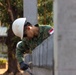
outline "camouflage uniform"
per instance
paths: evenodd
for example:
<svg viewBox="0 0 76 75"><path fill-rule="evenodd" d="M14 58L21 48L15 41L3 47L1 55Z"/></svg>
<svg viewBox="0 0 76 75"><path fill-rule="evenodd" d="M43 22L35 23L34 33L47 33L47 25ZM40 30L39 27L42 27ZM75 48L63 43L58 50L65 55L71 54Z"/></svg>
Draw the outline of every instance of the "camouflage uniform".
<svg viewBox="0 0 76 75"><path fill-rule="evenodd" d="M50 36L49 31L51 28L50 26L39 26L39 30L40 28L38 37L35 37L29 40L30 39L24 38L23 38L21 43L19 43L18 47L16 49L16 55L19 63L23 61L22 58L24 53L28 50L32 50L36 47L41 43L44 41L42 40L44 40L48 37Z"/></svg>

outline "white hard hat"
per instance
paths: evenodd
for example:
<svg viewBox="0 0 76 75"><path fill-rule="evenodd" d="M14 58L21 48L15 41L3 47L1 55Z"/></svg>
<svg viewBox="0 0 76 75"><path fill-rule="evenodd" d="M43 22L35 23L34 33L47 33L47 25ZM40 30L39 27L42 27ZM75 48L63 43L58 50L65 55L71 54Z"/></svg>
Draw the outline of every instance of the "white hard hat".
<svg viewBox="0 0 76 75"><path fill-rule="evenodd" d="M12 30L14 34L22 39L23 37L24 26L27 21L26 22L26 18L19 18L15 20L12 25Z"/></svg>

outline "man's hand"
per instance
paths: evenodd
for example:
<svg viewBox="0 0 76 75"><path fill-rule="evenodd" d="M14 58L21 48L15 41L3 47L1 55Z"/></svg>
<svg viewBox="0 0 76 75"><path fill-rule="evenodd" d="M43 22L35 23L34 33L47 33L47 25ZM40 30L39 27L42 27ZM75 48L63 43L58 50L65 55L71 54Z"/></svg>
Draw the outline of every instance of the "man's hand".
<svg viewBox="0 0 76 75"><path fill-rule="evenodd" d="M24 63L25 62L21 62L20 65L20 69L23 70L27 70L29 67L29 65Z"/></svg>

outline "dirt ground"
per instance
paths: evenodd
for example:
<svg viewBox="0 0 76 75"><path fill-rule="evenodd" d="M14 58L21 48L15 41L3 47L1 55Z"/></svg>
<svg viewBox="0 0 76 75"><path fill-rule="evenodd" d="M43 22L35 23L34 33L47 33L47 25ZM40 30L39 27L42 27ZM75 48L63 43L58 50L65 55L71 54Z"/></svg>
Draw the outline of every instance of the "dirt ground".
<svg viewBox="0 0 76 75"><path fill-rule="evenodd" d="M2 69L0 69L0 75L2 75L6 70L7 72L8 67L8 63L6 63L6 68Z"/></svg>
<svg viewBox="0 0 76 75"><path fill-rule="evenodd" d="M0 69L0 75L2 75L6 70L7 72L8 67L8 63L6 63L6 68L2 69ZM22 75L29 75L26 71L26 73L22 71L21 70ZM11 73L11 75L12 75L12 74Z"/></svg>

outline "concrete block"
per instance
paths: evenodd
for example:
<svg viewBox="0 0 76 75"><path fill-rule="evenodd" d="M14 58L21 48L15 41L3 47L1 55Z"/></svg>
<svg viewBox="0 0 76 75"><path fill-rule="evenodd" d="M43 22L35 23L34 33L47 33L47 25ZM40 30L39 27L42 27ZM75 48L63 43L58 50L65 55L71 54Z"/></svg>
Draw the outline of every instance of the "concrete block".
<svg viewBox="0 0 76 75"><path fill-rule="evenodd" d="M53 56L54 56L53 52L54 54L53 50L54 52L54 46L53 39L53 35L52 35L46 40L48 40L47 51L47 67L51 68L53 66L53 62L54 58Z"/></svg>
<svg viewBox="0 0 76 75"><path fill-rule="evenodd" d="M47 61L47 49L48 51L47 45L47 41L48 43L47 38L42 44L43 48L42 46L42 52L43 50L42 57L43 65L45 68Z"/></svg>
<svg viewBox="0 0 76 75"><path fill-rule="evenodd" d="M39 49L40 53L39 56L40 54L40 62L39 66L42 66L43 64L43 57L42 59L43 51L43 50L42 43L39 48L41 49Z"/></svg>
<svg viewBox="0 0 76 75"><path fill-rule="evenodd" d="M37 18L37 0L31 0L33 1L29 0L23 0L23 7L24 11L23 9L24 17L28 18L27 19L27 21L34 25L35 24L37 24L38 23Z"/></svg>
<svg viewBox="0 0 76 75"><path fill-rule="evenodd" d="M32 71L34 75L53 75L51 70L50 70L43 68L33 67L33 70Z"/></svg>
<svg viewBox="0 0 76 75"><path fill-rule="evenodd" d="M55 37L57 37L53 40L55 40L54 43L55 45L53 46L57 48L54 49L54 53L55 57L53 58L57 58L55 60L55 73L56 71L55 75L76 75L76 33L75 35L76 31L76 0L55 0L54 3L54 16L55 14L54 18L54 22L55 30L57 30L57 32L55 32Z"/></svg>
<svg viewBox="0 0 76 75"><path fill-rule="evenodd" d="M25 54L24 57L24 62L28 64L28 63L32 61L32 55L30 54Z"/></svg>
<svg viewBox="0 0 76 75"><path fill-rule="evenodd" d="M36 55L35 53L36 57L35 58L36 64L36 66L39 66L39 60L40 62L39 57L39 47L36 47L35 50Z"/></svg>

